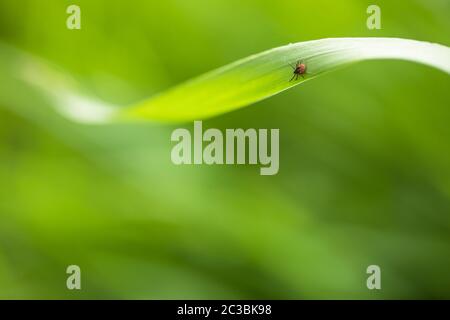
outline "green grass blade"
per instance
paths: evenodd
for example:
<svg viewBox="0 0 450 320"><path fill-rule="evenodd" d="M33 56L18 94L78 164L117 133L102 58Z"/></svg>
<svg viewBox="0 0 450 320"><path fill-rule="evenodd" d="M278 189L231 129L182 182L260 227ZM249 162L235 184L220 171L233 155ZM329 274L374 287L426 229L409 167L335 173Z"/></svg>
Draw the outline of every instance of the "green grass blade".
<svg viewBox="0 0 450 320"><path fill-rule="evenodd" d="M218 69L180 85L157 96L144 101L124 110L122 115L131 118L170 121L181 121L206 118L231 111L269 97L327 72L332 71L344 65L370 59L397 59L408 60L428 65L450 73L450 48L441 45L411 40L388 38L336 38L296 43L277 48L254 55ZM288 64L294 64L299 60L303 60L307 64L308 72L304 79L300 78L296 81L289 82L292 75L292 67Z"/></svg>
<svg viewBox="0 0 450 320"><path fill-rule="evenodd" d="M145 120L168 122L173 121L187 121L206 118L222 114L251 104L281 92L325 73L356 62L374 59L400 59L425 64L450 74L450 48L442 45L419 41L394 38L331 38L291 44L273 49L245 58L200 76L134 105L122 108L111 106L100 101L77 94L76 86L65 80L55 70L41 62L32 64L30 59L21 59L27 61L26 66L22 73L27 81L45 92L52 98L57 109L70 118L78 121L100 123L114 121ZM308 67L306 78L290 82L292 75L292 65L301 59Z"/></svg>

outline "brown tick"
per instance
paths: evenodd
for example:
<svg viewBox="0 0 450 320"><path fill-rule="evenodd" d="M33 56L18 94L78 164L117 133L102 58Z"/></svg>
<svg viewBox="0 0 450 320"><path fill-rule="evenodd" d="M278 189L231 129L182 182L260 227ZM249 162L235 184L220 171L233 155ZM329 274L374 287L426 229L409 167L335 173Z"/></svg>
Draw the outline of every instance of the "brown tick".
<svg viewBox="0 0 450 320"><path fill-rule="evenodd" d="M304 61L297 61L297 62L294 68L294 66L290 64L294 71L293 72L293 77L288 81L290 82L295 79L296 81L300 75L301 77L304 78L304 73L305 75L307 71L307 67L305 63L302 62Z"/></svg>

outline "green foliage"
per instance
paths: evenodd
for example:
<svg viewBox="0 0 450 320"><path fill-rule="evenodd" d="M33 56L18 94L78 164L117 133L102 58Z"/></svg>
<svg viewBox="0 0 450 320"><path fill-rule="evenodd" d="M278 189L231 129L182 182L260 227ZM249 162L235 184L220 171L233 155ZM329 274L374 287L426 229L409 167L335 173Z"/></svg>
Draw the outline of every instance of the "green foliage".
<svg viewBox="0 0 450 320"><path fill-rule="evenodd" d="M324 73L333 71L345 65L361 61L373 59L400 59L423 63L437 68L450 74L450 48L441 45L411 40L383 38L337 38L303 42L272 49L235 62L196 78L120 112L127 117L152 120L186 121L205 118L231 111L274 95L303 82L314 78ZM292 76L292 67L298 61L304 61L307 67L308 72L304 79L300 78L296 81L288 81ZM388 75L390 70L385 70Z"/></svg>
<svg viewBox="0 0 450 320"><path fill-rule="evenodd" d="M82 13L82 29L77 31L65 29L67 2L58 0L1 0L0 9L0 85L0 298L436 298L450 298L450 159L449 92L450 78L447 73L419 64L382 58L395 58L396 51L388 50L383 57L377 50L368 50L375 60L363 61L311 81L288 82L293 70L287 65L310 54L300 48L313 39L352 37L392 37L427 41L449 46L449 1L377 0L382 10L382 29L371 31L366 29L366 7L373 2L356 0L280 1L243 0L147 1L78 0ZM172 123L205 116L204 128L280 128L280 173L262 178L254 166L174 166L170 160L170 134L177 127L191 128L191 123ZM237 91L241 74L228 73L229 84L219 77L186 92L192 78L252 54L292 42L297 51L274 57L273 61L248 71L260 91L254 91L244 85ZM428 43L414 42L414 50L400 51L403 58L429 64L441 61L440 69L447 70L448 60L417 52L421 48L436 48ZM82 269L82 291L75 292L65 289L66 266L77 263ZM367 291L365 270L369 264L379 264L382 270L382 291ZM261 101L256 101L299 83L303 86ZM312 73L319 72L319 57L307 61ZM111 114L127 117L106 123ZM204 100L199 89L212 87ZM192 109L196 106L212 105L216 109ZM236 96L225 96L225 90L233 89Z"/></svg>
<svg viewBox="0 0 450 320"><path fill-rule="evenodd" d="M6 70L8 65L14 65L9 74L18 74L25 81L39 89L53 100L54 107L68 117L78 121L98 123L126 120L179 121L189 121L219 115L256 102L281 92L301 83L350 64L370 59L396 59L407 60L425 64L450 73L450 48L441 45L411 40L390 38L336 38L302 42L272 49L235 62L174 87L134 105L123 108L117 108L95 98L86 97L78 92L79 86L67 75L44 62L25 54L5 46L0 46L0 52ZM307 67L307 73L297 80L291 81L293 68L297 62L304 62Z"/></svg>

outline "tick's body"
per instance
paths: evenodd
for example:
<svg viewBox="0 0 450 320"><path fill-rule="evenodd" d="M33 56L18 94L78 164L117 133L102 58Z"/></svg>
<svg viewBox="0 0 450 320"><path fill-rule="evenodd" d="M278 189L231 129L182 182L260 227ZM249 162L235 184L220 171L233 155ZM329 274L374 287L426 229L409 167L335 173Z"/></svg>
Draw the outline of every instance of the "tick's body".
<svg viewBox="0 0 450 320"><path fill-rule="evenodd" d="M288 81L297 80L299 76L303 76L301 77L304 78L304 74L306 74L307 70L307 65L302 62L298 61L295 66L295 67L291 65L294 71L293 72L293 77Z"/></svg>

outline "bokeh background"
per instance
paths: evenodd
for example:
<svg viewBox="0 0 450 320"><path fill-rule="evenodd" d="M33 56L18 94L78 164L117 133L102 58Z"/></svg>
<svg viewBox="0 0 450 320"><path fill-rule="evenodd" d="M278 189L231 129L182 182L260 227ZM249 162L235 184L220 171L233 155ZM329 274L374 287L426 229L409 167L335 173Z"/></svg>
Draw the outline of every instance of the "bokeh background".
<svg viewBox="0 0 450 320"><path fill-rule="evenodd" d="M85 125L71 122L56 112L52 101L38 89L18 81L19 66L3 54L0 63L0 298L50 299L107 298L131 299L220 298L324 299L383 298L450 298L450 76L437 70L403 61L375 61L361 63L311 81L264 101L204 122L204 128L280 128L280 170L277 176L259 176L259 166L174 166L170 159L172 129L179 127L192 128L192 123L165 125L156 123L100 125ZM92 96L122 106L152 95L202 73L257 52L288 43L330 37L383 36L408 38L450 44L449 0L348 1L174 0L157 1L81 0L1 0L0 5L0 51L19 50L53 64L78 81ZM66 287L66 267L72 263L81 266L82 291L69 291ZM382 267L382 291L366 289L366 267L374 263ZM81 6L82 30L66 29L66 7L72 3ZM382 31L366 29L367 5L378 4L382 11Z"/></svg>

